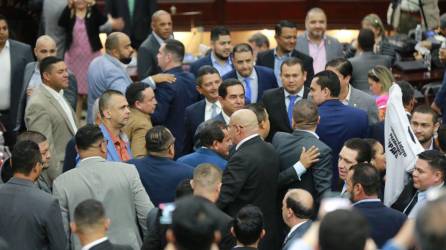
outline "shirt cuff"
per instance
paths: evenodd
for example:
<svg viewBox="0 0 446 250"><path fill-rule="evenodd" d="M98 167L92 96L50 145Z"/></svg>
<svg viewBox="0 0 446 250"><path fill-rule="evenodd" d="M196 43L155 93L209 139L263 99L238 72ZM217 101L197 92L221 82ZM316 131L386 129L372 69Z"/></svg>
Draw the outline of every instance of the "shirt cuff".
<svg viewBox="0 0 446 250"><path fill-rule="evenodd" d="M155 90L156 89L156 85L152 77L151 76L147 77L140 81L147 84L151 87L151 88Z"/></svg>
<svg viewBox="0 0 446 250"><path fill-rule="evenodd" d="M301 180L301 176L307 171L305 167L304 167L300 161L299 161L293 165L293 167L295 170L298 177L299 181Z"/></svg>

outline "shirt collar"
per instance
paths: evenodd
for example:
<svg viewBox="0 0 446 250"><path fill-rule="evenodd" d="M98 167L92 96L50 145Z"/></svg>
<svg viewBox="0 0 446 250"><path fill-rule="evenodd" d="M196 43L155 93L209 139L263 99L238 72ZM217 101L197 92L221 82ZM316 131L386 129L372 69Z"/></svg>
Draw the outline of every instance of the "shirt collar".
<svg viewBox="0 0 446 250"><path fill-rule="evenodd" d="M293 130L305 132L309 133L313 135L318 139L319 139L319 136L313 131L308 130L296 129L296 128Z"/></svg>
<svg viewBox="0 0 446 250"><path fill-rule="evenodd" d="M44 87L45 88L50 92L50 94L56 97L57 96L62 97L63 95L63 90L61 90L58 92L52 88L46 85L47 84L42 84Z"/></svg>
<svg viewBox="0 0 446 250"><path fill-rule="evenodd" d="M253 69L251 73L248 77L244 77L239 74L240 73L236 71L237 78L239 79L243 79L248 78L250 80L255 80L257 79L257 75L255 71L255 70L254 66Z"/></svg>
<svg viewBox="0 0 446 250"><path fill-rule="evenodd" d="M211 57L212 65L216 65L214 64L220 65L218 61L217 60L216 56L214 55L214 51L211 51ZM229 58L225 61L225 65L232 65L231 59L228 57Z"/></svg>
<svg viewBox="0 0 446 250"><path fill-rule="evenodd" d="M356 205L361 203L374 202L381 202L381 200L377 198L372 198L368 199L364 199L356 202L352 205Z"/></svg>
<svg viewBox="0 0 446 250"><path fill-rule="evenodd" d="M90 156L92 157L87 157L80 160L79 163L87 160L94 159L99 159L103 160L105 159L99 156Z"/></svg>
<svg viewBox="0 0 446 250"><path fill-rule="evenodd" d="M236 146L235 150L239 150L238 149L242 144L251 139L257 136L259 136L259 134L257 133L254 134L249 136L240 141Z"/></svg>
<svg viewBox="0 0 446 250"><path fill-rule="evenodd" d="M128 67L116 58L106 53L105 52L104 56L108 57L108 58L116 63L124 70L126 70L126 67Z"/></svg>
<svg viewBox="0 0 446 250"><path fill-rule="evenodd" d="M230 119L230 115L229 117L222 109L222 115L227 125L228 124L229 124Z"/></svg>
<svg viewBox="0 0 446 250"><path fill-rule="evenodd" d="M2 50L3 52L3 49L8 49L9 51L10 45L9 40L10 39L6 40L4 47Z"/></svg>
<svg viewBox="0 0 446 250"><path fill-rule="evenodd" d="M277 55L277 48L278 47L274 48L274 54L275 58L281 59L285 57L290 57L292 55L292 51L282 56L281 57Z"/></svg>
<svg viewBox="0 0 446 250"><path fill-rule="evenodd" d="M124 135L126 135L120 131L119 135L115 135L109 130L107 126L104 125L105 128L110 136L111 141L112 139L113 144L122 143L123 143L124 146L126 142L125 138L126 139Z"/></svg>
<svg viewBox="0 0 446 250"><path fill-rule="evenodd" d="M107 237L103 237L103 238L98 239L84 246L83 246L81 250L88 250L92 248L92 247L97 245L103 242L107 241L108 238Z"/></svg>
<svg viewBox="0 0 446 250"><path fill-rule="evenodd" d="M309 32L305 31L305 37L308 41L309 42L313 43L309 37L308 33ZM326 38L327 38L325 34L325 31L324 34L321 40L323 42L325 42Z"/></svg>
<svg viewBox="0 0 446 250"><path fill-rule="evenodd" d="M348 105L349 99L350 101L352 86L350 84L346 87L348 87L348 92L346 97L344 101L343 99L343 103L345 101Z"/></svg>
<svg viewBox="0 0 446 250"><path fill-rule="evenodd" d="M160 46L164 44L165 44L165 40L161 38L161 37L156 34L156 32L152 32L152 33L154 37L160 45ZM171 34L168 39L172 39L173 37L173 35Z"/></svg>
<svg viewBox="0 0 446 250"><path fill-rule="evenodd" d="M306 87L302 86L300 91L296 94L294 94L294 96L298 95L301 98L303 98L304 92L304 88ZM292 95L292 94L288 92L285 88L283 88L285 96L285 98L288 98L288 96Z"/></svg>
<svg viewBox="0 0 446 250"><path fill-rule="evenodd" d="M309 220L306 220L297 224L292 227L291 228L287 236L288 238L289 236L290 235L295 231L295 230L308 221Z"/></svg>
<svg viewBox="0 0 446 250"><path fill-rule="evenodd" d="M203 98L205 99L206 107L206 109L209 108L215 103L217 106L218 107L221 109L221 105L219 101L218 100L213 103L207 100L207 98Z"/></svg>

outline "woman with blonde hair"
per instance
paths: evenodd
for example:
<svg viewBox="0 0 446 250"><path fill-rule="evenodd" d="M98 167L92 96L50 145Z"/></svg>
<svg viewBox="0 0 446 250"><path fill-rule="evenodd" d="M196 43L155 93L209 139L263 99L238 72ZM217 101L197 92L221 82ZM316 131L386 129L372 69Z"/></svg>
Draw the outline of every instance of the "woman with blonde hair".
<svg viewBox="0 0 446 250"><path fill-rule="evenodd" d="M388 99L388 92L392 84L395 80L390 70L386 66L377 65L368 72L368 81L370 89L372 93L376 98L376 104L378 108L379 112L379 118L381 121L384 119L387 101Z"/></svg>
<svg viewBox="0 0 446 250"><path fill-rule="evenodd" d="M393 58L395 57L395 51L394 47L390 44L388 39L386 36L386 31L383 23L379 16L376 14L372 13L367 15L363 18L361 23L362 27L363 28L370 29L374 33L375 41L374 52L377 54L387 55Z"/></svg>

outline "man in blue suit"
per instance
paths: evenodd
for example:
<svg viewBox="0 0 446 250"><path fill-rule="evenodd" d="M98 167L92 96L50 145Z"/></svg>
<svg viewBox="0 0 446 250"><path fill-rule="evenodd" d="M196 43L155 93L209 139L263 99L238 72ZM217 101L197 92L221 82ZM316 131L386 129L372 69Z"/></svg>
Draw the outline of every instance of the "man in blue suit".
<svg viewBox="0 0 446 250"><path fill-rule="evenodd" d="M229 136L226 124L222 121L216 120L210 120L205 122L202 128L200 129L198 137L202 146L193 153L180 157L177 161L188 165L195 168L197 166L202 163L210 163L217 166L224 171L227 162L223 157L228 157L229 153L229 149L232 145L232 142Z"/></svg>
<svg viewBox="0 0 446 250"><path fill-rule="evenodd" d="M156 109L152 116L152 121L154 125L164 125L171 131L175 138L176 157L180 156L183 151L183 147L185 132L185 126L184 119L186 107L197 101L198 97L198 93L195 87L195 80L192 74L183 71L182 64L185 52L185 47L181 42L170 38L165 44L161 46L157 57L159 66L163 71L163 73L169 73L175 75L176 80L171 84L163 84L159 85L155 92L156 99L158 102Z"/></svg>
<svg viewBox="0 0 446 250"><path fill-rule="evenodd" d="M320 121L318 126L316 132L320 139L332 149L333 161L333 171L332 190L339 190L338 183L339 178L337 169L338 155L345 141L351 138L366 138L368 130L368 117L365 111L349 106L345 105L339 100L340 88L340 83L336 74L331 71L324 70L316 74L311 83L310 92L313 102L319 106Z"/></svg>
<svg viewBox="0 0 446 250"><path fill-rule="evenodd" d="M140 176L143 185L154 205L157 206L161 203L174 202L175 192L176 188L180 182L186 179L191 179L193 175L193 168L184 164L175 162L173 159L175 154L175 139L169 129L163 126L155 126L146 133L146 148L148 152L148 156L140 159L135 159L128 162L135 165Z"/></svg>
<svg viewBox="0 0 446 250"><path fill-rule="evenodd" d="M245 90L245 97L248 103L255 103L262 98L264 91L273 88L277 88L277 82L272 69L262 66L254 66L254 56L253 51L250 45L245 43L236 45L233 49L232 56L232 61L235 69L223 76L223 80L234 78L239 80L243 83Z"/></svg>
<svg viewBox="0 0 446 250"><path fill-rule="evenodd" d="M209 65L202 66L198 72L196 90L205 98L187 107L185 113L185 140L183 148L184 155L193 151L193 138L198 126L205 121L215 118L223 110L219 101L218 89L222 81L218 71L213 67Z"/></svg>
<svg viewBox="0 0 446 250"><path fill-rule="evenodd" d="M368 163L361 163L350 168L347 179L348 187L351 197L352 202L354 202L353 207L359 211L368 221L371 231L371 236L378 248L382 248L385 242L396 235L406 220L406 216L402 213L396 210L387 207L378 199L378 195L380 187L380 175L377 169Z"/></svg>
<svg viewBox="0 0 446 250"><path fill-rule="evenodd" d="M192 73L196 76L198 75L198 71L202 66L207 65L212 66L217 69L220 75L222 76L233 70L232 63L230 59L230 55L232 50L230 31L226 27L220 26L215 26L211 31L211 38L210 36L212 50L206 55L200 59L191 64L190 71Z"/></svg>

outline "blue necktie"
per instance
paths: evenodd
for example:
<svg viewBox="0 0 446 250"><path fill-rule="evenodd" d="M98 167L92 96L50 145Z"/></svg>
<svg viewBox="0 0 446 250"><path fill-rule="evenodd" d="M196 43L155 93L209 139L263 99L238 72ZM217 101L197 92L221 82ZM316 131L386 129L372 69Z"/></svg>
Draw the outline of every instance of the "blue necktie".
<svg viewBox="0 0 446 250"><path fill-rule="evenodd" d="M216 117L217 115L217 107L218 107L216 103L213 103L211 106L211 119Z"/></svg>
<svg viewBox="0 0 446 250"><path fill-rule="evenodd" d="M246 85L245 88L245 97L247 101L247 103L251 103L251 93L250 80L247 76L245 79L244 77L245 85Z"/></svg>
<svg viewBox="0 0 446 250"><path fill-rule="evenodd" d="M292 118L294 106L295 102L297 98L297 96L290 95L288 96L290 101L289 103L288 110L288 115L290 126L291 128L292 126Z"/></svg>

